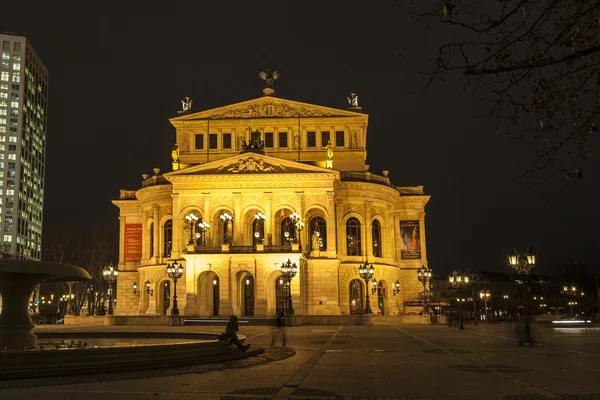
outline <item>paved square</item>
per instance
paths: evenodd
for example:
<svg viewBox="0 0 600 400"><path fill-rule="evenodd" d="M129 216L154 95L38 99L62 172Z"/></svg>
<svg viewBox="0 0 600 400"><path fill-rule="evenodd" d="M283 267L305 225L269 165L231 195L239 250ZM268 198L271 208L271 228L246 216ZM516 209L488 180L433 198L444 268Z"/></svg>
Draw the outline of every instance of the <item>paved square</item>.
<svg viewBox="0 0 600 400"><path fill-rule="evenodd" d="M286 329L287 348L281 348L281 332L274 327L242 326L242 334L248 335L248 343L265 347L265 361L272 355L295 352L294 356L267 363L249 360L175 369L8 381L0 381L0 400L22 399L67 400L210 399L228 400L271 399L354 399L358 398L403 399L600 399L600 329L556 328L542 324L533 326L535 346L517 346L515 325L467 326L464 331L442 326L393 325L371 326L303 326ZM91 327L87 329L140 330L173 330L218 332L220 327ZM75 329L67 326L38 329ZM273 338L277 347L270 347Z"/></svg>

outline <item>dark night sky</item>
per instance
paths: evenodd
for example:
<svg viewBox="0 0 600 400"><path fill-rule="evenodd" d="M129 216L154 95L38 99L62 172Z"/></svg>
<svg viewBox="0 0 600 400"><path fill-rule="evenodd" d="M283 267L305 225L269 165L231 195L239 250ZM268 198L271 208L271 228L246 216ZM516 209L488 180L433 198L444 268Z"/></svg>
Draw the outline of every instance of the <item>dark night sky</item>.
<svg viewBox="0 0 600 400"><path fill-rule="evenodd" d="M50 72L50 88L44 234L50 236L61 222L82 228L92 223L111 227L117 246L118 214L110 200L118 197L118 189L139 189L142 173L151 173L154 166L167 171L175 132L167 119L175 115L184 96L193 97L195 111L260 97L263 84L257 74L270 64L281 72L275 94L290 99L343 108L348 92L358 92L364 111L370 115L367 158L373 172L390 169L390 176L397 185L423 185L432 198L426 210L429 266L441 273L464 268L491 270L506 267L505 253L515 244L521 251L530 243L538 253L541 272L554 272L563 264L575 260L595 266L600 258L595 239L600 238L597 201L597 170L593 158L583 165L587 176L582 182L553 177L549 182L530 185L514 183L510 179L527 166L527 152L523 144L495 133L492 120L485 121L479 98L461 90L462 82L451 82L420 91L425 82L401 61L401 52L415 65L424 65L424 56L434 55L440 35L435 26L427 30L422 22L413 22L391 1L312 1L293 2L269 1L161 2L161 8L152 8L149 2L59 2L66 6L57 9L56 2L36 1L28 3L29 12L0 14L0 28L28 37Z"/></svg>

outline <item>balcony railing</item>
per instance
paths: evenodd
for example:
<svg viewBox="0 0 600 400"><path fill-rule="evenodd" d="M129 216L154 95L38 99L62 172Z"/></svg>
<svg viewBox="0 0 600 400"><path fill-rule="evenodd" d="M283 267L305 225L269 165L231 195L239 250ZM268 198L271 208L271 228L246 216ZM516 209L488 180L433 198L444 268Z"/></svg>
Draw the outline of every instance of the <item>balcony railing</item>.
<svg viewBox="0 0 600 400"><path fill-rule="evenodd" d="M215 246L209 245L194 246L193 254L210 254L233 253L276 253L295 253L300 252L298 244L274 245L248 245L244 246L223 244ZM188 250L188 254L192 252Z"/></svg>

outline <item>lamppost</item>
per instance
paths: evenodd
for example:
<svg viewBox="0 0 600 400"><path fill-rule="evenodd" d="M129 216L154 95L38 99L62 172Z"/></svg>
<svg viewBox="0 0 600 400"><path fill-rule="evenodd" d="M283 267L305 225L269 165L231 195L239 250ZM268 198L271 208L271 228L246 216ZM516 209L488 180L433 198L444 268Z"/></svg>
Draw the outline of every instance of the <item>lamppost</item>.
<svg viewBox="0 0 600 400"><path fill-rule="evenodd" d="M577 301L571 300L571 298L576 298L577 294L577 288L576 286L572 284L573 285L564 285L562 290L561 293L562 294L567 298L569 307L570 307L570 314L574 313L573 312L573 305L577 305Z"/></svg>
<svg viewBox="0 0 600 400"><path fill-rule="evenodd" d="M432 274L432 270L424 265L417 270L417 274L418 280L422 283L423 287L424 309L425 313L428 314L428 310L427 301L429 294L427 290L427 285L431 278Z"/></svg>
<svg viewBox="0 0 600 400"><path fill-rule="evenodd" d="M287 286L287 314L294 314L294 311L292 303L291 287L291 283L292 279L296 276L298 267L296 263L292 263L289 258L287 262L282 263L281 267L282 277L283 277L285 286Z"/></svg>
<svg viewBox="0 0 600 400"><path fill-rule="evenodd" d="M374 268L372 264L365 263L359 267L359 275L365 282L365 293L366 297L364 314L372 314L372 311L370 307L369 293L369 283L374 274Z"/></svg>
<svg viewBox="0 0 600 400"><path fill-rule="evenodd" d="M503 296L504 302L505 314L504 316L506 321L508 319L507 302L509 298L509 296L508 294L504 294Z"/></svg>
<svg viewBox="0 0 600 400"><path fill-rule="evenodd" d="M190 213L185 216L185 218L188 222L190 226L190 238L188 244L189 245L193 245L194 243L194 230L196 222L199 218L194 213Z"/></svg>
<svg viewBox="0 0 600 400"><path fill-rule="evenodd" d="M481 299L484 301L485 315L486 322L489 326L488 306L487 308L488 299L489 300L491 296L491 295L490 291L486 289L482 289L479 294Z"/></svg>
<svg viewBox="0 0 600 400"><path fill-rule="evenodd" d="M200 218L198 223L198 227L200 231L200 239L201 243L198 244L205 246L206 244L206 234L207 232L210 228L210 224L205 221L201 218Z"/></svg>
<svg viewBox="0 0 600 400"><path fill-rule="evenodd" d="M233 218L231 215L226 212L220 216L220 218L223 222L223 229L224 237L223 235L224 241L227 245L228 244L230 239L228 233L228 227L230 222L232 222Z"/></svg>
<svg viewBox="0 0 600 400"><path fill-rule="evenodd" d="M116 281L118 277L119 272L118 270L118 266L114 266L110 264L103 269L103 278L108 282L109 286L109 299L108 314L111 315L113 314L113 298L112 283Z"/></svg>
<svg viewBox="0 0 600 400"><path fill-rule="evenodd" d="M400 284L399 280L395 280L397 281L394 283L393 295L395 296L396 295L400 292Z"/></svg>
<svg viewBox="0 0 600 400"><path fill-rule="evenodd" d="M171 313L170 325L179 325L179 317L178 319L179 312L177 304L177 299L176 288L177 280L181 278L183 274L183 266L175 260L172 264L166 266L167 276L172 279L173 279L174 283L173 288L174 286L173 307Z"/></svg>
<svg viewBox="0 0 600 400"><path fill-rule="evenodd" d="M459 327L460 330L464 330L463 320L462 313L462 303L466 300L460 297L461 293L461 289L467 286L469 282L469 276L465 273L460 273L457 271L453 271L449 276L449 281L452 287L458 290L458 294L457 301L458 299Z"/></svg>
<svg viewBox="0 0 600 400"><path fill-rule="evenodd" d="M528 277L536 264L536 255L533 251L530 245L524 255L520 255L514 247L510 252L508 258L510 267L517 273L515 274L522 276L523 294L524 333L525 338L520 339L519 344L523 345L525 341L531 344L533 344L528 313L527 294L527 290L526 286Z"/></svg>

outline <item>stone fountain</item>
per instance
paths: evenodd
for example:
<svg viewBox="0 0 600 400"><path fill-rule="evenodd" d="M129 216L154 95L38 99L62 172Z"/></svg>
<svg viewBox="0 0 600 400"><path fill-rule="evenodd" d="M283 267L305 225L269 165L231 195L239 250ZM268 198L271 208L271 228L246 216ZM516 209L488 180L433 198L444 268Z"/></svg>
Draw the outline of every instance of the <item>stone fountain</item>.
<svg viewBox="0 0 600 400"><path fill-rule="evenodd" d="M77 266L66 264L26 260L10 259L2 259L0 263L0 294L2 298L2 311L0 315L0 348L11 350L37 349L37 337L32 331L34 325L29 315L28 306L31 295L36 285L42 282L68 282L89 280L90 276L87 271Z"/></svg>

